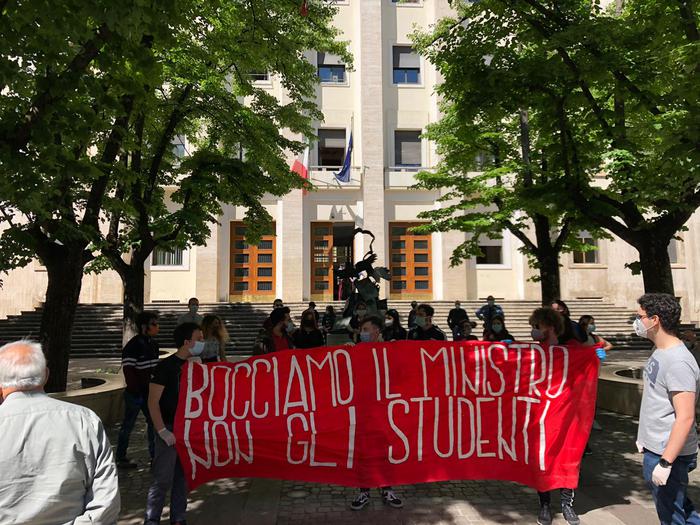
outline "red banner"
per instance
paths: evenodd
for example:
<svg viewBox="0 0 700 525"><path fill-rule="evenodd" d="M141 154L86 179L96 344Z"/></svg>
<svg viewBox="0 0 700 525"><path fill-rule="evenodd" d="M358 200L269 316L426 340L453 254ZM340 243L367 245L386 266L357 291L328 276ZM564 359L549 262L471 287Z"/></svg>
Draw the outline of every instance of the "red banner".
<svg viewBox="0 0 700 525"><path fill-rule="evenodd" d="M359 488L458 479L495 479L515 481L542 490L577 487L581 457L590 432L595 406L598 360L592 347L540 345L536 343L408 341L388 343L366 343L351 347L292 350L252 358L236 363L189 363L183 368L179 403L175 427L178 451L190 488L220 477L260 477L334 483Z"/></svg>

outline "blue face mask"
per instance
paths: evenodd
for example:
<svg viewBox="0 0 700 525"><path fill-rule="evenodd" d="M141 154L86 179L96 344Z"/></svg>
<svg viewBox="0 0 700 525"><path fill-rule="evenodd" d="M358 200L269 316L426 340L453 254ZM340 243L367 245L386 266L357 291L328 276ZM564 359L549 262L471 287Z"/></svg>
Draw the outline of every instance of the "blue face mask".
<svg viewBox="0 0 700 525"><path fill-rule="evenodd" d="M203 352L205 345L206 344L202 341L196 341L193 346L190 350L190 354L193 356L200 356Z"/></svg>
<svg viewBox="0 0 700 525"><path fill-rule="evenodd" d="M361 342L370 342L371 338L371 336L370 332L360 332L359 336Z"/></svg>

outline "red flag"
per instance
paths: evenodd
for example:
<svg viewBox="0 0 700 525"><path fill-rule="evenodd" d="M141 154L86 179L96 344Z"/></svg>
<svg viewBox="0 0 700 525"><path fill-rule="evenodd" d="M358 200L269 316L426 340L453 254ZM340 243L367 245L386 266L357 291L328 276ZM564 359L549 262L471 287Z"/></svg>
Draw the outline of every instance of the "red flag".
<svg viewBox="0 0 700 525"><path fill-rule="evenodd" d="M308 179L309 155L309 150L308 145L304 151L295 160L292 166L291 171L297 173L300 177L304 179Z"/></svg>
<svg viewBox="0 0 700 525"><path fill-rule="evenodd" d="M301 16L306 17L308 14L308 7L307 0L303 0L301 5L300 8L300 12Z"/></svg>

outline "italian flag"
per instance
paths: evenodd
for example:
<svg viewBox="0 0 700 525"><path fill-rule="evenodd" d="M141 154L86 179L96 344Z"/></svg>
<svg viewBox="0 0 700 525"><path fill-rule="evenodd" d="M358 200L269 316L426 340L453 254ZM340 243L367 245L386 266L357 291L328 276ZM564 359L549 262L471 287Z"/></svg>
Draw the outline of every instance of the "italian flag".
<svg viewBox="0 0 700 525"><path fill-rule="evenodd" d="M295 160L292 166L291 171L298 174L302 179L308 179L309 157L309 147L307 146L304 151Z"/></svg>

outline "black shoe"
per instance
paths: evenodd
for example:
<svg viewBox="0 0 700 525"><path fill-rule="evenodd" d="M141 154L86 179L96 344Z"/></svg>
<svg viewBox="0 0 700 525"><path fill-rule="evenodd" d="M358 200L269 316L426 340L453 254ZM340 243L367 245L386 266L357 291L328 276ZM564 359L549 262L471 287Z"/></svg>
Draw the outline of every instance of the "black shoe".
<svg viewBox="0 0 700 525"><path fill-rule="evenodd" d="M138 465L134 462L126 458L116 460L116 464L118 468L127 469L132 469L137 467Z"/></svg>
<svg viewBox="0 0 700 525"><path fill-rule="evenodd" d="M352 501L351 506L351 510L360 510L366 506L369 502L369 493L365 491L360 491L357 497Z"/></svg>
<svg viewBox="0 0 700 525"><path fill-rule="evenodd" d="M569 525L580 525L580 519L574 509L572 505L564 504L566 505L562 505L562 513L564 518Z"/></svg>
<svg viewBox="0 0 700 525"><path fill-rule="evenodd" d="M382 498L384 503L394 508L403 508L403 503L401 499L397 497L393 490L387 490L382 492Z"/></svg>
<svg viewBox="0 0 700 525"><path fill-rule="evenodd" d="M553 520L552 517L551 508L548 503L543 503L545 504L541 504L540 509L538 516L538 522L537 520L538 525L551 525Z"/></svg>
<svg viewBox="0 0 700 525"><path fill-rule="evenodd" d="M591 455L593 454L593 452L589 445L587 443L584 452L584 456Z"/></svg>

